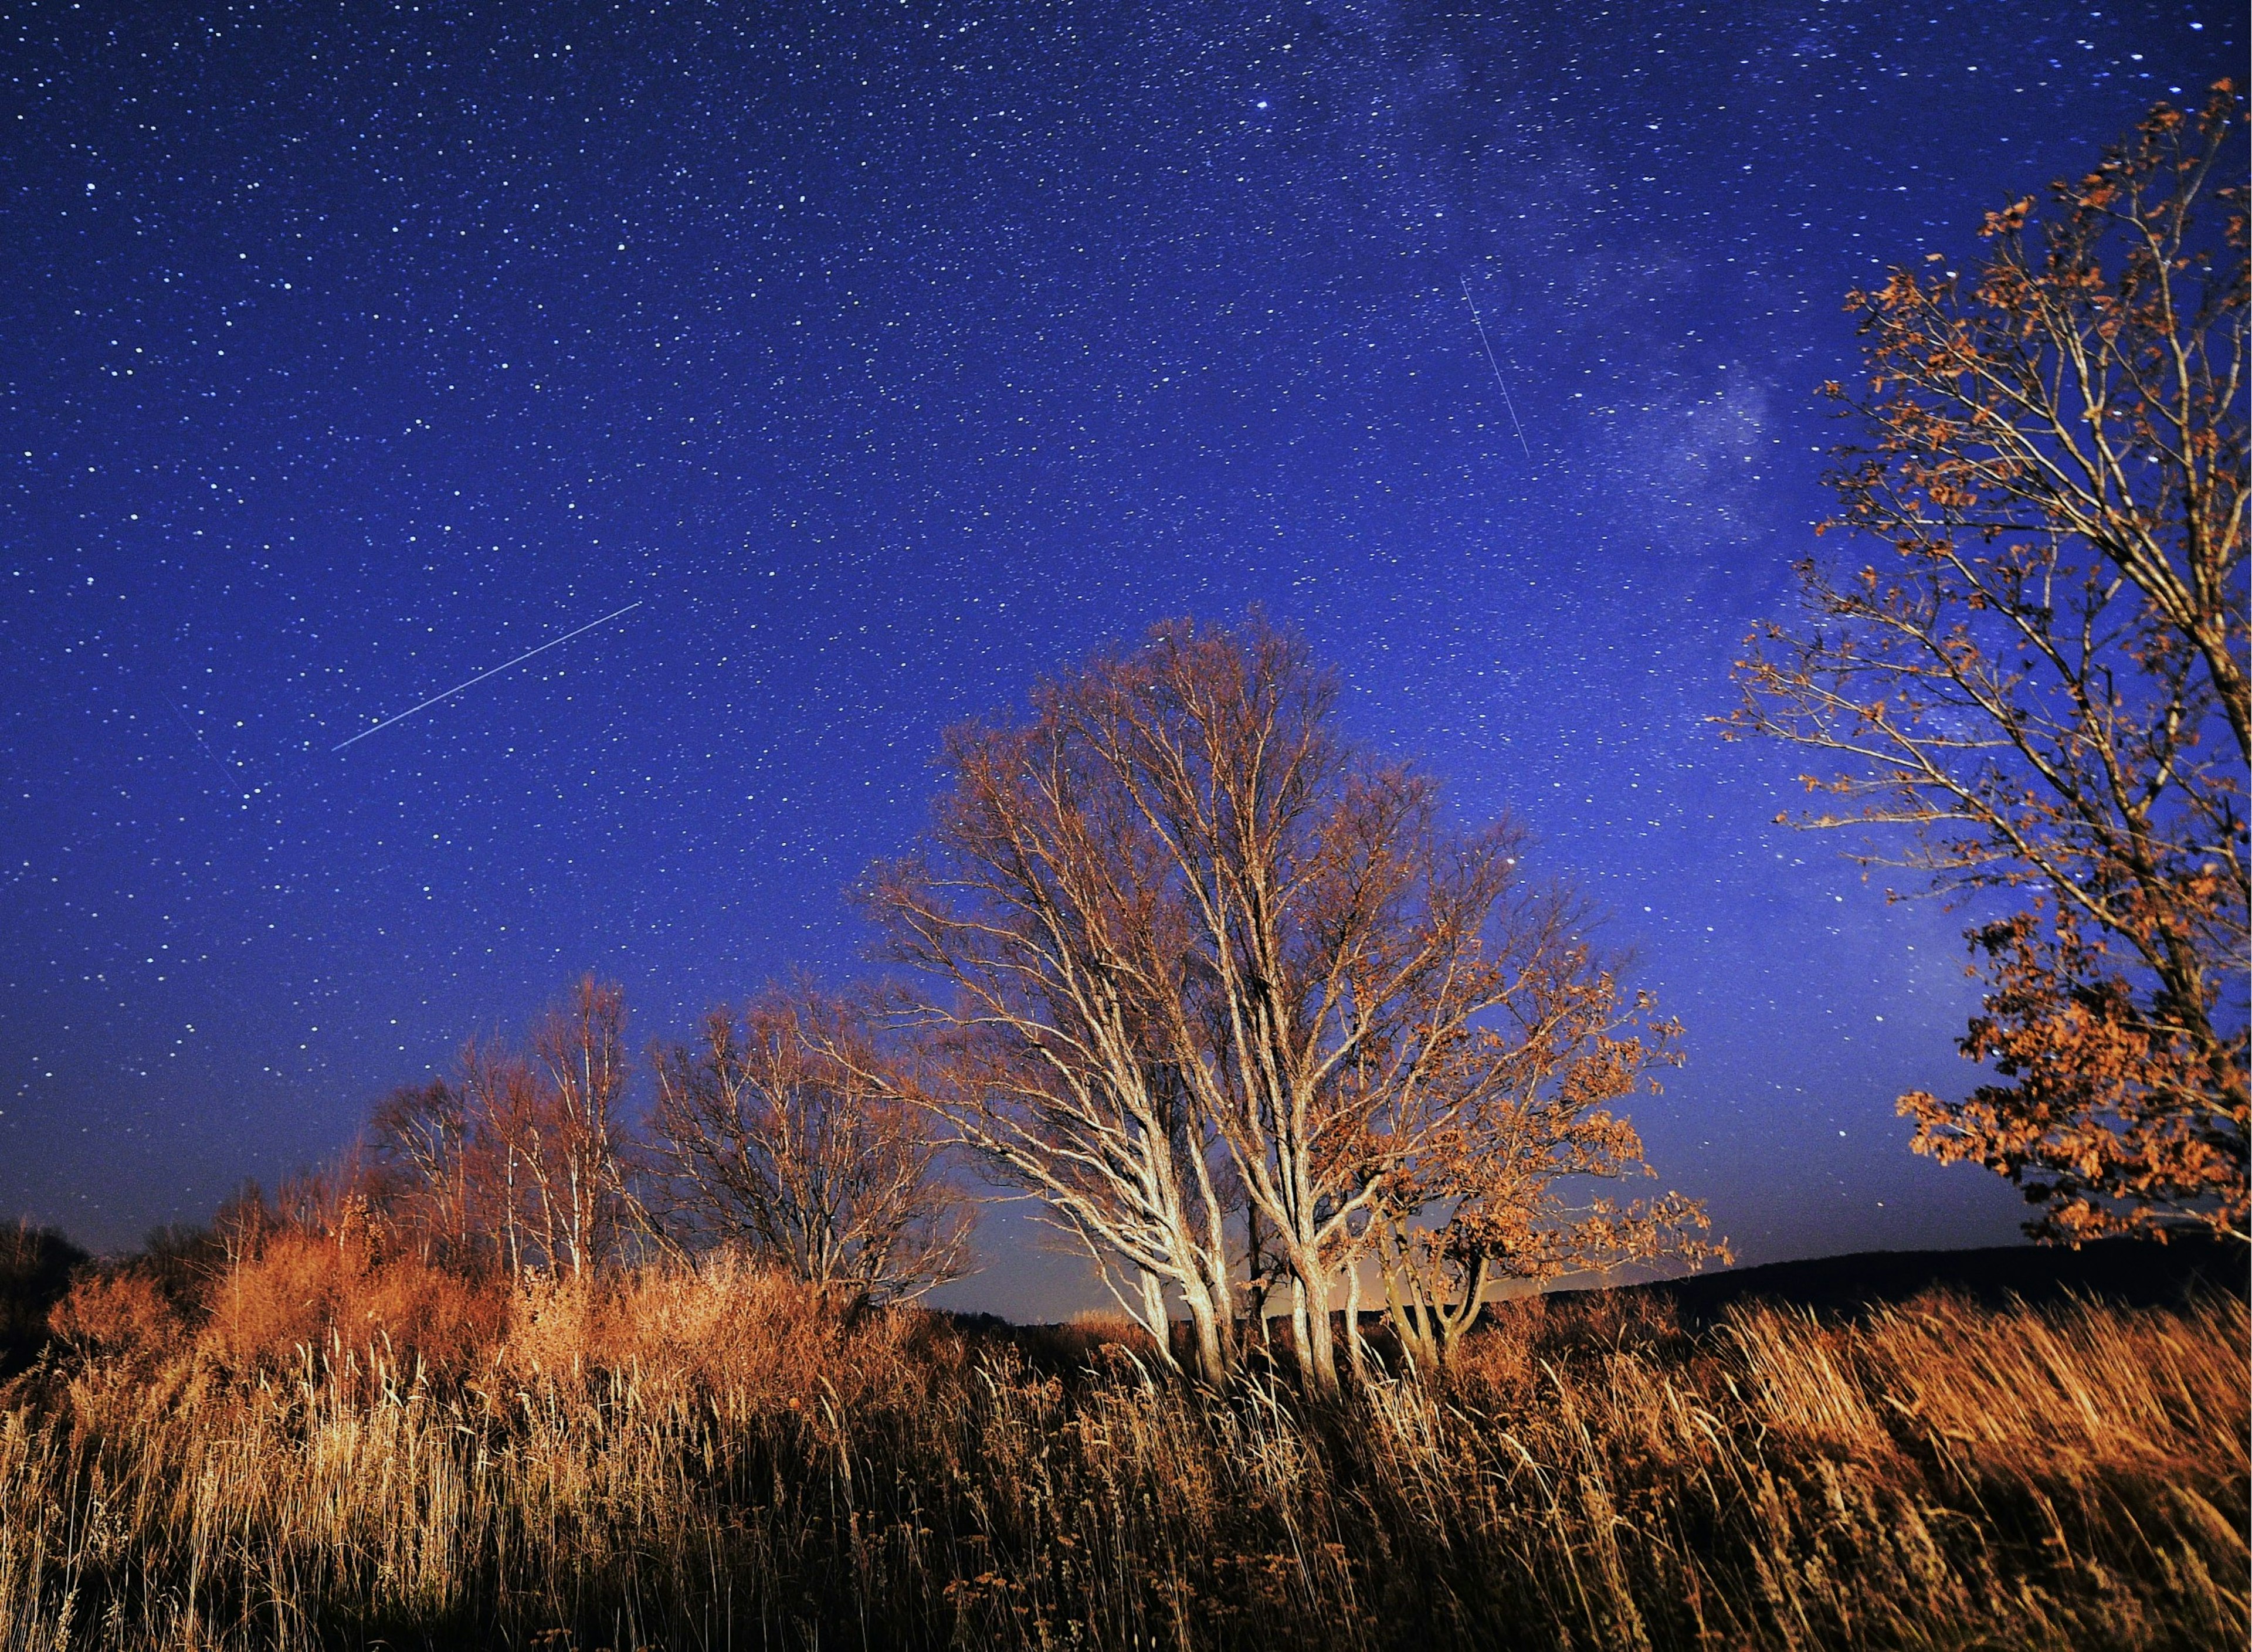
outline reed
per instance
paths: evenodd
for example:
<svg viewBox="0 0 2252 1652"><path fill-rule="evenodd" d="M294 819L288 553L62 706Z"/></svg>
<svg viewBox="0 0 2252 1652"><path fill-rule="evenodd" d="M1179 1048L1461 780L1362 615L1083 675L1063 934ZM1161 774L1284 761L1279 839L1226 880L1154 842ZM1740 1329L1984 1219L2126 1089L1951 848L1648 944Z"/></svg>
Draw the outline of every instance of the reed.
<svg viewBox="0 0 2252 1652"><path fill-rule="evenodd" d="M1618 1299L1518 1304L1473 1339L1461 1371L1441 1388L1383 1377L1337 1406L1309 1406L1278 1377L1214 1395L1159 1378L1134 1333L1095 1323L1043 1340L964 1330L941 1316L900 1311L845 1321L800 1291L726 1261L527 1293L341 1263L329 1277L302 1253L247 1265L184 1314L113 1281L87 1282L56 1312L61 1343L0 1396L0 1649L501 1646L587 1649L763 1647L2240 1647L2247 1642L2247 1310L2229 1297L2158 1312L2082 1303L1997 1312L1939 1295L1839 1322L1756 1308L1698 1332Z"/></svg>

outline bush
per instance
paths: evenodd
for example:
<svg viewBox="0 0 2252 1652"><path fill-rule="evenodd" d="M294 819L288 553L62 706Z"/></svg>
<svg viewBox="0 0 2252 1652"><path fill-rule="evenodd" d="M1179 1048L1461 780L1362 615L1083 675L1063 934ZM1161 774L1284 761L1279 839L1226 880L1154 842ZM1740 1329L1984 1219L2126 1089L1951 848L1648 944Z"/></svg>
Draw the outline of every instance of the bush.
<svg viewBox="0 0 2252 1652"><path fill-rule="evenodd" d="M82 1276L52 1309L48 1322L52 1333L81 1354L162 1357L177 1351L184 1336L186 1321L179 1308L149 1275L138 1270L102 1270Z"/></svg>
<svg viewBox="0 0 2252 1652"><path fill-rule="evenodd" d="M724 1392L760 1405L824 1394L853 1401L920 1382L930 1366L958 1367L961 1345L922 1313L876 1313L848 1317L825 1293L721 1252L692 1267L666 1264L587 1281L560 1281L532 1286L517 1296L514 1318L497 1357L502 1368L520 1378L630 1373L640 1380L705 1392Z"/></svg>
<svg viewBox="0 0 2252 1652"><path fill-rule="evenodd" d="M283 1231L267 1237L255 1253L212 1281L204 1293L203 1346L234 1367L269 1369L297 1365L307 1355L341 1347L360 1350L379 1345L400 1359L452 1372L476 1365L504 1336L511 1316L511 1293L503 1283L442 1270L411 1256L376 1258L363 1243Z"/></svg>

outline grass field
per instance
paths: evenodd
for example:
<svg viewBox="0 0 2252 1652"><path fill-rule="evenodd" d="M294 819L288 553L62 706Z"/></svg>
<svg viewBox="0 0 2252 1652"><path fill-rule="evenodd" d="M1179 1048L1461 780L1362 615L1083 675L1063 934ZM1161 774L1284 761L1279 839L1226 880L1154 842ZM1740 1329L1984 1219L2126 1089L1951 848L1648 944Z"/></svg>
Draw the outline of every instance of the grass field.
<svg viewBox="0 0 2252 1652"><path fill-rule="evenodd" d="M1612 1292L1513 1304L1475 1339L1464 1370L1444 1385L1383 1378L1334 1410L1308 1408L1280 1373L1213 1396L1156 1377L1149 1347L1119 1326L1007 1334L909 1312L842 1324L793 1289L725 1262L525 1294L297 1240L204 1282L191 1300L137 1273L81 1276L40 1362L0 1392L0 1649L498 1645L561 1649L876 1647L2242 1648L2247 1642L2247 1310L2227 1295L2172 1308L1982 1307L1940 1294L1831 1319L1753 1304L1686 1329L1665 1302Z"/></svg>

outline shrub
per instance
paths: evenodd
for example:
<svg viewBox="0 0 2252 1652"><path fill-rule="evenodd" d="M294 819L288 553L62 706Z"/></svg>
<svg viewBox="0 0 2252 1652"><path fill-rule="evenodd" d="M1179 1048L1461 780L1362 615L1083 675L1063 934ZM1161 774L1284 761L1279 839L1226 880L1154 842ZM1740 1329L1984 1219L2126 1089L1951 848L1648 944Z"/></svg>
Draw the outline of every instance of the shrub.
<svg viewBox="0 0 2252 1652"><path fill-rule="evenodd" d="M101 1271L80 1277L54 1307L48 1320L52 1332L80 1353L163 1357L177 1350L184 1335L185 1321L178 1307L148 1274L130 1269Z"/></svg>
<svg viewBox="0 0 2252 1652"><path fill-rule="evenodd" d="M230 1364L243 1368L287 1366L325 1348L382 1345L402 1357L415 1357L429 1366L454 1371L475 1364L505 1336L511 1315L511 1295L504 1285L442 1270L410 1255L377 1259L363 1243L282 1231L268 1237L254 1253L213 1281L205 1292L204 1345Z"/></svg>

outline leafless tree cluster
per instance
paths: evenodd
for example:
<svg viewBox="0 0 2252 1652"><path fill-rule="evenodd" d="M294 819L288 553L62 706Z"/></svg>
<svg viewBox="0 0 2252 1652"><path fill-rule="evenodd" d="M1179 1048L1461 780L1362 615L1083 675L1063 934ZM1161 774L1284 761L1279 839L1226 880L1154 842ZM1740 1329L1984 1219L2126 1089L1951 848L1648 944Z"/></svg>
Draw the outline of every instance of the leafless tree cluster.
<svg viewBox="0 0 2252 1652"><path fill-rule="evenodd" d="M864 892L894 956L926 982L900 1004L919 1035L919 1061L895 1075L902 1097L935 1114L1094 1257L1123 1305L1163 1341L1172 1304L1187 1315L1198 1374L1219 1381L1241 1355L1235 1317L1242 1293L1284 1289L1315 1390L1338 1386L1329 1315L1357 1305L1366 1263L1394 1281L1403 1327L1442 1310L1466 1319L1490 1276L1547 1274L1594 1261L1697 1253L1702 1211L1686 1201L1573 1209L1560 1190L1579 1179L1645 1172L1637 1138L1608 1107L1649 1080L1673 1038L1598 968L1567 899L1520 878L1517 830L1448 829L1428 777L1359 749L1338 731L1335 684L1295 639L1256 621L1236 632L1169 623L1136 650L1108 654L1037 690L1028 719L955 730L942 753L947 782L924 852L876 871Z"/></svg>
<svg viewBox="0 0 2252 1652"><path fill-rule="evenodd" d="M634 1231L638 1203L629 1184L630 1144L623 1104L629 1071L622 991L588 978L536 1021L525 1045L476 1039L464 1047L455 1077L398 1091L377 1108L370 1128L374 1160L391 1174L382 1183L390 1217L435 1261L503 1266L513 1274L537 1273L583 1277L621 1255Z"/></svg>
<svg viewBox="0 0 2252 1652"><path fill-rule="evenodd" d="M464 1046L454 1076L398 1090L375 1110L365 1161L305 1195L322 1207L299 1224L327 1231L371 1222L416 1246L429 1261L578 1280L634 1254L727 1246L830 1294L847 1310L908 1301L962 1274L967 1263L968 1204L938 1164L939 1143L928 1120L864 1073L881 1072L885 1058L849 1004L810 988L771 992L740 1013L713 1010L697 1045L660 1046L651 1053L657 1100L643 1128L629 1114L624 1001L619 989L586 979L537 1020L523 1045L479 1038Z"/></svg>

